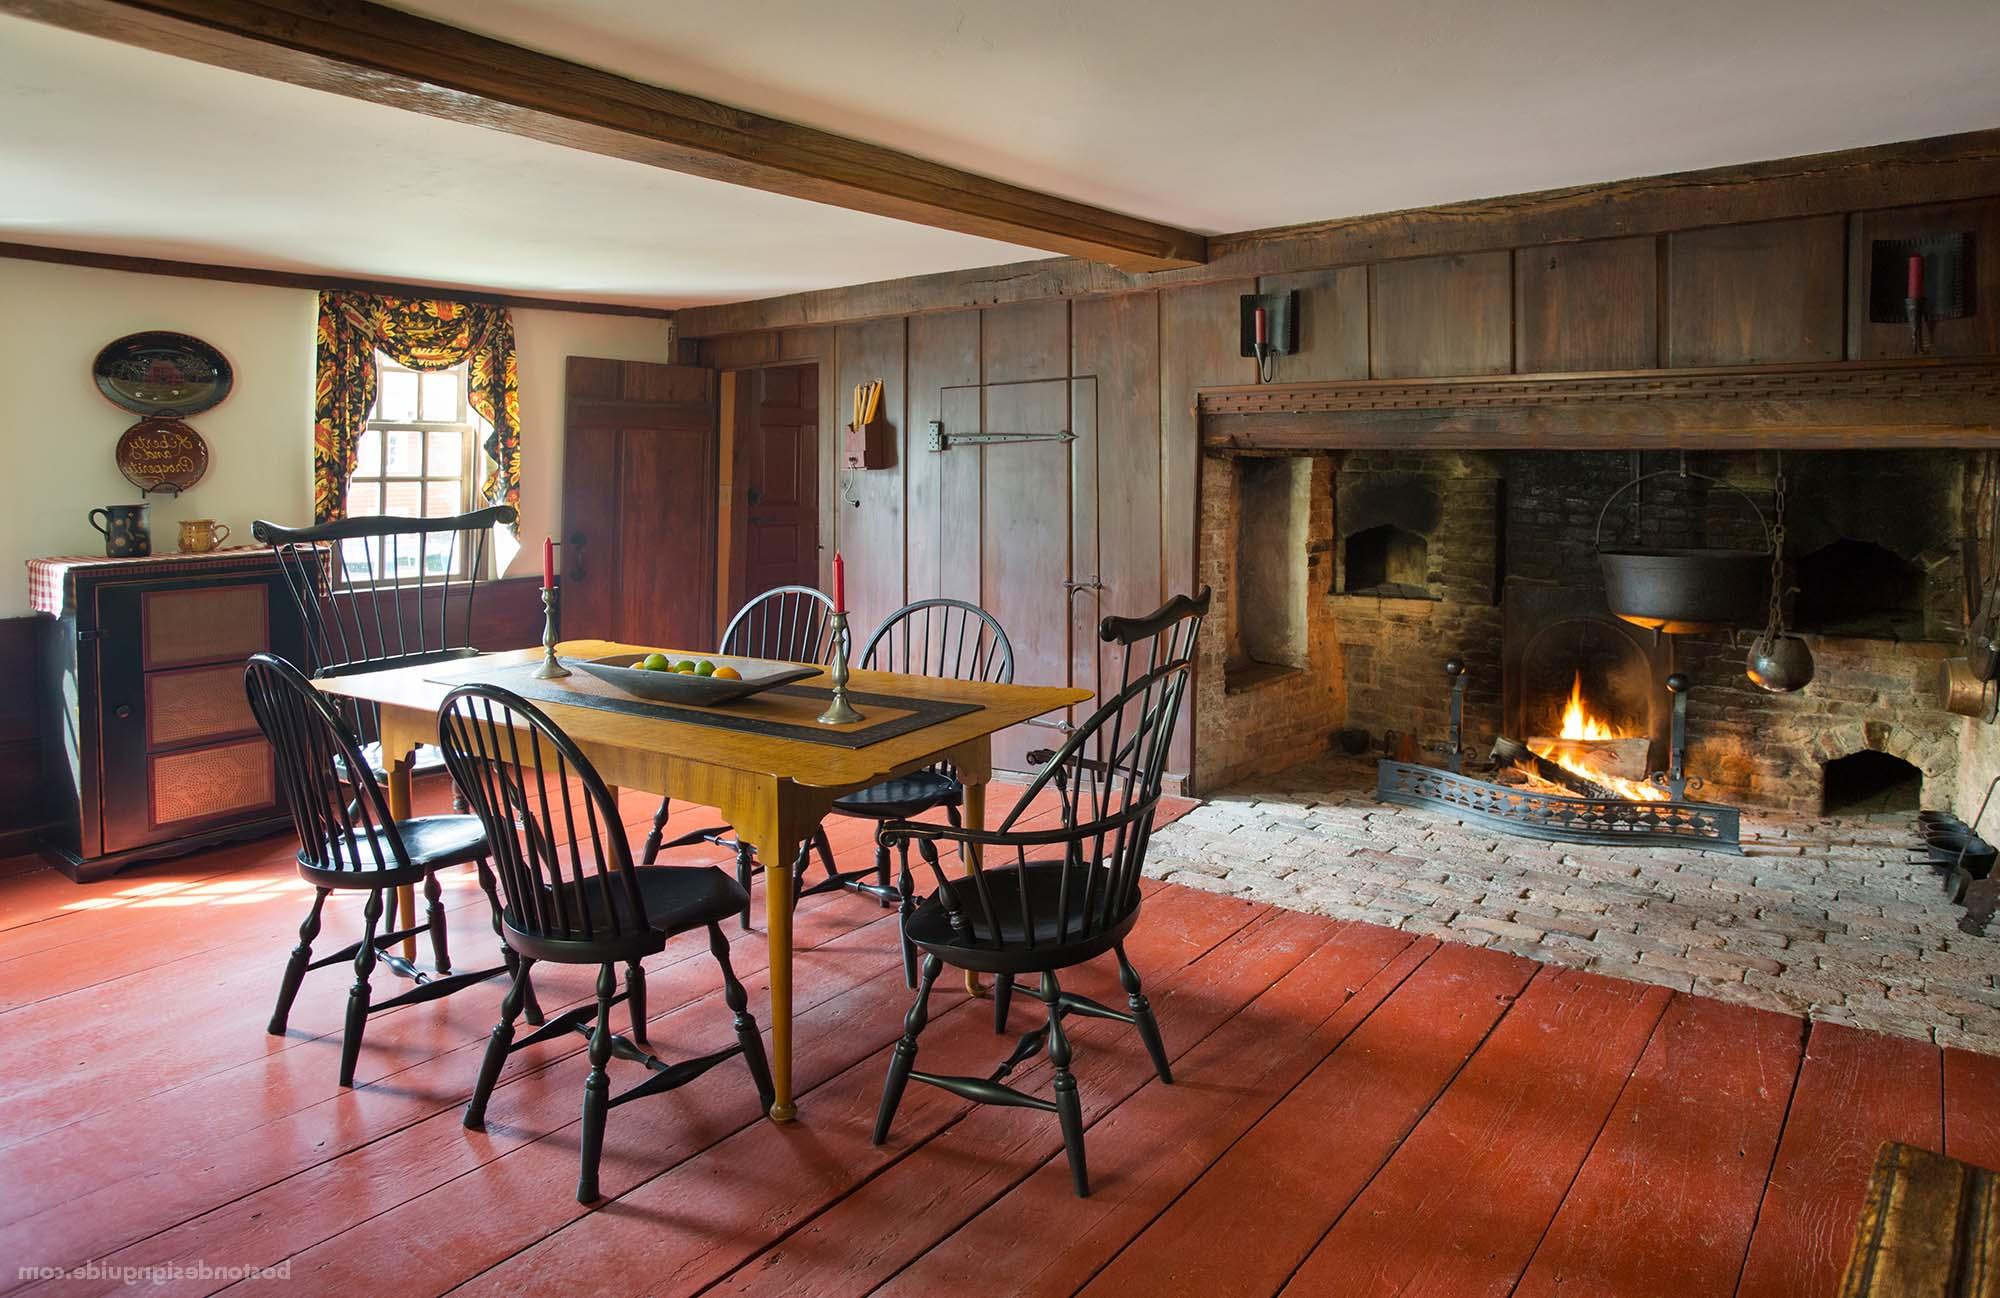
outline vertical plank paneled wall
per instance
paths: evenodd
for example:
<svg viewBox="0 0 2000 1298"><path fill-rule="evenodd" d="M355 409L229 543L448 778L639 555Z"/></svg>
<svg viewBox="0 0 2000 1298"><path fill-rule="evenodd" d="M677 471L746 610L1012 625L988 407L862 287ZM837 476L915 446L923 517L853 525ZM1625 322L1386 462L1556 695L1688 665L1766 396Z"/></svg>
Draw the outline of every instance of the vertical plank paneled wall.
<svg viewBox="0 0 2000 1298"><path fill-rule="evenodd" d="M1868 240L1961 229L1974 232L1977 315L1937 326L1938 355L2000 352L2000 198L1929 204L1915 191L1896 206L1873 210L1209 280L1104 296L1064 297L685 340L699 362L729 370L810 358L821 361L823 564L837 545L846 553L858 624L869 625L906 600L940 593L1032 610L1037 620L1008 620L1025 664L1083 663L1081 643L1098 613L1140 611L1197 582L1200 458L1194 409L1199 388L1255 382L1253 363L1238 356L1238 295L1297 289L1301 293L1301 350L1278 361L1276 381L1640 369L1908 355L1907 328L1867 321ZM1022 396L1037 381L1070 379L1071 421L1095 432L1074 445L1089 461L1060 486L1096 497L1050 509L1047 460L1001 448L926 450L929 422L940 419L948 432L1011 431L1033 404ZM881 378L896 451L893 468L856 472L843 468L839 440L853 384ZM1074 548L1067 571L1048 572L1047 583L1096 579L1103 589L1076 593L1068 620L1046 617L1018 563L1050 561L1062 547L1037 544L1027 532L1068 518ZM894 285L856 290L874 304L895 299ZM1192 770L1185 735L1174 767Z"/></svg>

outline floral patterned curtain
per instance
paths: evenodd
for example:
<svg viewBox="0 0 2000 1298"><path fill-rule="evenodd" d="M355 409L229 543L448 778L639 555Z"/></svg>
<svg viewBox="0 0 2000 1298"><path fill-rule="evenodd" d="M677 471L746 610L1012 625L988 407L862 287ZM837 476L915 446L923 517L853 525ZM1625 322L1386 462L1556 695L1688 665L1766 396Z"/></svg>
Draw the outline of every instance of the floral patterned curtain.
<svg viewBox="0 0 2000 1298"><path fill-rule="evenodd" d="M315 515L320 523L345 517L346 489L356 463L358 439L376 394L375 354L378 350L416 370L440 370L469 360L469 403L493 429L483 449L496 467L479 486L484 503L519 505L520 427L515 339L510 311L497 305L328 291L320 294L315 402Z"/></svg>

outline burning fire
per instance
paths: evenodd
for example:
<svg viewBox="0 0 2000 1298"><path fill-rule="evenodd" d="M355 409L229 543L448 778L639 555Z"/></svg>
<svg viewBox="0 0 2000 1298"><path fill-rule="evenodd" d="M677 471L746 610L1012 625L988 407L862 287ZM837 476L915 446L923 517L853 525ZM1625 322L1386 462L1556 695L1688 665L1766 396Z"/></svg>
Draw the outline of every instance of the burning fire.
<svg viewBox="0 0 2000 1298"><path fill-rule="evenodd" d="M1580 672L1573 679L1573 687L1562 717L1560 739L1578 741L1610 740L1621 737L1609 725L1599 721L1586 710L1582 694Z"/></svg>
<svg viewBox="0 0 2000 1298"><path fill-rule="evenodd" d="M1553 743L1533 744L1534 751L1570 772L1607 788L1624 798L1641 801L1666 801L1669 796L1665 790L1649 783L1627 779L1600 769L1588 760L1588 754ZM1589 712L1584 703L1580 672L1573 679L1572 690L1562 714L1559 739L1567 744L1614 740L1628 737Z"/></svg>

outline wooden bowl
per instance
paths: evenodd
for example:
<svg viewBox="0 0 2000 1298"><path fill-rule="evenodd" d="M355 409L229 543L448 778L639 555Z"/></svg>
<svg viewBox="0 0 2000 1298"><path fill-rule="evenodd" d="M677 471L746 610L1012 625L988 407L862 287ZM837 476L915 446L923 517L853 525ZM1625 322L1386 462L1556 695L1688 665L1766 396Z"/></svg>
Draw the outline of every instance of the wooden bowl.
<svg viewBox="0 0 2000 1298"><path fill-rule="evenodd" d="M623 654L588 660L572 660L573 665L635 697L657 702L709 707L722 706L778 686L819 675L819 667L721 655L706 655L693 658L735 668L742 675L739 681L666 671L652 671L639 666L646 654ZM690 655L668 655L678 662Z"/></svg>

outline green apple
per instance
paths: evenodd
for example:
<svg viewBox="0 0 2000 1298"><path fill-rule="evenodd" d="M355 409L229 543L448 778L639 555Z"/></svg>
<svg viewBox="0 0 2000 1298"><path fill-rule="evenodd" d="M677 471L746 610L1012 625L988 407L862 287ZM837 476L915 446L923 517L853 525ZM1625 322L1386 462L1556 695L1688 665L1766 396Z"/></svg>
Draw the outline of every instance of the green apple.
<svg viewBox="0 0 2000 1298"><path fill-rule="evenodd" d="M642 669L650 671L667 671L672 669L672 664L666 656L657 652L648 654L639 665Z"/></svg>
<svg viewBox="0 0 2000 1298"><path fill-rule="evenodd" d="M702 677L708 677L713 675L717 666L710 660L704 659L696 663L694 669L695 674Z"/></svg>
<svg viewBox="0 0 2000 1298"><path fill-rule="evenodd" d="M682 660L674 664L672 669L678 673L685 674L693 674L696 670L695 663L691 660Z"/></svg>

